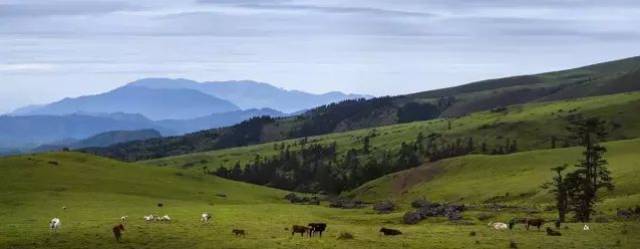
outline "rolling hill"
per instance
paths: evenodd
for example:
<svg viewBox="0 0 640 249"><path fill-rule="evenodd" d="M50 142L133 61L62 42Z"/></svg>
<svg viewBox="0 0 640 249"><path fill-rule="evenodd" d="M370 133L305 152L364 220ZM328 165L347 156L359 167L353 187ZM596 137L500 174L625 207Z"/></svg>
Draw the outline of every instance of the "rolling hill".
<svg viewBox="0 0 640 249"><path fill-rule="evenodd" d="M447 159L385 176L367 183L350 192L346 195L369 201L392 199L407 205L412 201L423 197L430 200L483 204L498 203L504 204L525 205L529 203L548 203L553 201L549 193L539 186L552 178L553 173L550 169L558 165L566 164L573 165L581 155L582 149L575 147L549 150L538 150L506 155L471 155ZM611 192L603 191L606 200L600 207L604 210L613 210L617 207L633 206L640 202L640 183L636 180L640 175L640 163L637 159L637 152L640 147L640 138L603 143L609 152L605 154L616 188Z"/></svg>
<svg viewBox="0 0 640 249"><path fill-rule="evenodd" d="M619 124L618 128L612 129L607 138L608 141L631 139L640 137L640 118L634 111L640 109L640 92L636 92L552 102L511 106L499 112L491 111L478 112L455 119L439 119L386 126L318 136L308 137L309 143L326 144L336 143L338 152L343 156L349 149L362 149L364 137L377 134L370 139L372 154L396 150L404 143L415 141L418 134L422 133L426 136L430 134L438 134L447 141L454 141L460 138L472 138L476 145L475 153L481 153L479 145L484 142L489 150L505 143L508 138L518 141L518 151L526 151L552 148L551 138L555 136L557 140L556 148L561 148L568 135L565 128L568 123L567 117L581 115L588 117L598 117ZM234 148L216 150L152 159L143 162L151 165L182 167L186 165L201 165L213 169L222 166L229 166L237 162L244 164L251 161L258 155L265 157L277 155L278 151L275 145L287 145L292 150L300 149L299 138L281 141ZM204 160L208 163L200 164Z"/></svg>
<svg viewBox="0 0 640 249"><path fill-rule="evenodd" d="M77 149L89 147L104 147L119 143L120 143L138 140L144 140L154 138L158 138L162 136L160 132L152 129L143 129L145 130L121 131L110 131L98 134L85 139L59 143L42 145L32 150L34 152L57 151L67 148L72 149Z"/></svg>
<svg viewBox="0 0 640 249"><path fill-rule="evenodd" d="M227 180L195 171L122 162L80 153L64 152L0 158L0 217L0 248L46 248L50 249L89 248L203 248L214 246L222 248L292 248L300 247L319 248L420 248L426 245L436 248L506 248L512 240L517 242L519 248L557 247L570 248L633 248L640 243L640 239L632 232L640 228L637 222L620 222L613 219L612 205L632 203L637 200L637 184L632 179L638 175L638 168L632 164L620 165L618 159L611 159L620 189L616 194L607 196L599 217L611 221L603 223L589 223L593 232L581 231L582 223L565 223L562 237L550 237L541 232L525 230L521 225L510 231L493 231L486 227L486 220L477 217L491 213L496 220L507 220L515 216L525 215L522 210L534 210L536 216L552 218L554 213L545 211L541 206L548 205L548 197L538 198L539 202L498 211L489 206L473 205L464 213L464 224L437 218L428 219L417 225L406 225L401 223L403 212L410 209L402 204L398 210L388 214L379 214L368 208L349 210L328 208L325 202L318 206L290 204L281 198L288 192ZM472 180L468 178L473 165L454 165L460 170L448 170L442 176L454 181L456 173L467 178L456 185L446 189L446 194L457 193L467 197L472 189L483 192L483 196L502 195L506 187L495 188L490 184L475 186L475 182L487 182L495 178L489 172L481 174ZM295 224L305 224L319 221L328 222L328 229L322 238L300 238L283 229ZM517 173L509 182L521 183L515 191L509 189L514 195L521 189L536 188L539 184L527 178L538 173L525 172ZM483 164L511 175L509 167L529 168L519 166L520 161L508 158L529 156L516 154L489 159L510 164L498 166ZM125 214L128 218L122 243L116 243L110 230ZM379 236L377 230L383 226L399 229L405 234L392 238ZM172 222L144 222L142 215L170 215ZM53 217L60 218L63 226L54 234L48 230L47 223ZM608 144L616 158L623 155L627 143ZM213 214L213 221L203 224L199 219L202 211ZM233 237L231 229L245 229L247 237ZM336 239L344 231L356 236L349 240ZM545 165L536 167L536 172L550 174ZM637 146L637 140L630 143L626 153Z"/></svg>
<svg viewBox="0 0 640 249"><path fill-rule="evenodd" d="M134 114L115 113L106 115L95 115L75 114L58 116L48 115L18 116L0 116L0 143L0 147L15 148L24 150L28 150L43 144L54 143L63 140L81 140L100 133L115 130L127 130L154 129L166 134L172 134L170 131L158 125L143 116Z"/></svg>
<svg viewBox="0 0 640 249"><path fill-rule="evenodd" d="M510 105L562 100L640 90L639 76L640 56L626 59L602 63L574 69L535 75L521 76L477 82L451 88L393 97L385 97L368 100L351 100L316 108L294 117L275 119L254 119L228 128L202 131L177 137L124 144L92 152L124 160L141 160L237 146L241 146L324 134L438 118L449 118L462 117L473 112L495 109ZM122 151L127 151L127 156L122 155ZM232 143L227 142L230 138L234 138Z"/></svg>

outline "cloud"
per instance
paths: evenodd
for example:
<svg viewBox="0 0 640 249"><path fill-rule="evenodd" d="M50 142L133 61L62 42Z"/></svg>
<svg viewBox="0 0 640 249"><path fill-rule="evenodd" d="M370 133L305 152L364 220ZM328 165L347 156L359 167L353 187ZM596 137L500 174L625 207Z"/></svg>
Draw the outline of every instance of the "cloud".
<svg viewBox="0 0 640 249"><path fill-rule="evenodd" d="M334 14L364 14L382 16L393 16L416 17L431 17L435 16L434 14L423 12L406 11L385 9L366 7L342 7L330 6L308 5L278 5L256 4L245 4L239 6L256 9L277 10L302 11L315 11Z"/></svg>
<svg viewBox="0 0 640 249"><path fill-rule="evenodd" d="M89 2L71 1L50 1L52 2L24 3L0 3L0 17L27 17L50 16L81 15L98 14L102 14L125 10L133 10L139 9L125 2L117 2L93 1Z"/></svg>
<svg viewBox="0 0 640 249"><path fill-rule="evenodd" d="M5 73L34 73L49 72L53 71L56 67L52 64L36 63L10 63L12 64L6 63L8 64L0 64L0 72Z"/></svg>

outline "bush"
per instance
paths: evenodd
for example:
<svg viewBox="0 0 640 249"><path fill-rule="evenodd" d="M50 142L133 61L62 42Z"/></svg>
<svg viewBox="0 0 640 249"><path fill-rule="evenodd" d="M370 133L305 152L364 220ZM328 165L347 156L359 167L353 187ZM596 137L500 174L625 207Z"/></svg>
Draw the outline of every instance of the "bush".
<svg viewBox="0 0 640 249"><path fill-rule="evenodd" d="M379 213L389 213L395 210L395 205L393 202L389 201L382 201L384 202L376 203L373 207L373 209Z"/></svg>
<svg viewBox="0 0 640 249"><path fill-rule="evenodd" d="M354 239L354 237L351 233L347 232L343 232L339 234L338 239L341 240L347 240Z"/></svg>

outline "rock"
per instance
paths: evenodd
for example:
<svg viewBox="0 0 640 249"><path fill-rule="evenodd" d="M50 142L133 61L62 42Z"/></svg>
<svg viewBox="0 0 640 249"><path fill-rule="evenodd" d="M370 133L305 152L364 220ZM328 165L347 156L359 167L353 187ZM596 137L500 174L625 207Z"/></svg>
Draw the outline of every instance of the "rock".
<svg viewBox="0 0 640 249"><path fill-rule="evenodd" d="M358 200L354 200L346 198L337 198L332 200L329 206L333 208L339 208L348 209L361 208L363 204L364 203Z"/></svg>
<svg viewBox="0 0 640 249"><path fill-rule="evenodd" d="M393 202L389 201L382 201L384 202L377 203L373 205L373 210L377 211L379 213L389 213L395 210L395 205Z"/></svg>
<svg viewBox="0 0 640 249"><path fill-rule="evenodd" d="M425 218L422 216L420 212L416 211L409 211L405 213L403 217L403 222L406 224L416 224Z"/></svg>

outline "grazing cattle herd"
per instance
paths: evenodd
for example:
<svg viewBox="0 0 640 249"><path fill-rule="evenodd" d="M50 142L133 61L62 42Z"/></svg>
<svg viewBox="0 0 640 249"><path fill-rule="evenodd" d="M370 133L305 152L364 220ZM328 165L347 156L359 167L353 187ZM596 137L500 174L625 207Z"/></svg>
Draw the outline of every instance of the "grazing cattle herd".
<svg viewBox="0 0 640 249"><path fill-rule="evenodd" d="M513 218L508 223L496 222L491 222L487 224L490 227L495 230L513 230L516 224L523 224L528 231L532 226L537 228L538 232L546 222L554 222L557 229L560 228L560 222L556 220L554 221L546 221L540 218ZM292 236L298 233L303 237L307 235L311 237L317 236L322 238L322 233L326 231L327 227L327 223L310 223L306 226L300 225L293 225L290 230ZM128 216L124 216L120 217L120 224L115 225L112 229L112 231L117 242L120 242L125 229L124 224L127 224ZM151 214L143 216L143 220L147 222L152 222L156 221L161 222L171 222L171 219L169 215L160 216ZM403 235L403 233L396 229L382 227L379 231L380 235L391 236ZM57 232L60 228L61 224L61 220L57 217L50 220L49 225L49 229L53 232ZM231 233L237 237L245 237L247 233L244 229L233 229ZM550 227L546 227L546 234L549 236L563 236L560 232L555 230ZM200 215L200 221L203 223L207 223L212 219L212 215L206 212ZM582 227L584 231L589 231L590 227L586 224ZM289 227L284 229L289 232Z"/></svg>

